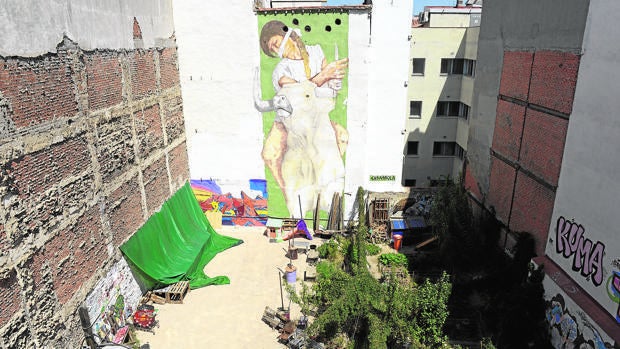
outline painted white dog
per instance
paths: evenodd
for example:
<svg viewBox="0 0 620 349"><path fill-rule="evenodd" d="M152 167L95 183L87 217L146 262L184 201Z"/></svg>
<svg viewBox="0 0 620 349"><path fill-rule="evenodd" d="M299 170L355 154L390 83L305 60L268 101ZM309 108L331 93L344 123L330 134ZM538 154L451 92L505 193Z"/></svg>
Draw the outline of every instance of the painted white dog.
<svg viewBox="0 0 620 349"><path fill-rule="evenodd" d="M335 99L331 96L317 96L315 84L310 81L303 82L284 85L271 101L254 100L257 108L261 112L274 110L281 116L281 120L287 132L286 141L286 149L282 159L281 168L287 207L291 214L301 211L305 214L308 210L312 210L316 204L320 192L319 210L329 210L333 194L342 192L344 188L344 164L338 146L334 129L330 121L329 114L335 107ZM278 108L278 105L286 105L286 108Z"/></svg>

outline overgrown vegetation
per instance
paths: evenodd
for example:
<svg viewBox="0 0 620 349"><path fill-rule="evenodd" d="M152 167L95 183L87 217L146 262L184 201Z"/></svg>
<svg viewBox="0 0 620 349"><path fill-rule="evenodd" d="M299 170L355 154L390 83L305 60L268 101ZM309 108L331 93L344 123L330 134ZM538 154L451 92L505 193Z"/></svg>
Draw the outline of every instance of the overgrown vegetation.
<svg viewBox="0 0 620 349"><path fill-rule="evenodd" d="M432 282L427 280L419 284L402 282L395 276L379 280L372 276L368 268L366 257L370 251L380 251L368 243L368 227L365 222L366 213L363 188L359 188L357 195L358 209L360 219L354 234L348 237L337 237L319 247L319 253L324 258L317 266L317 281L310 287L303 283L299 294L289 288L291 300L302 307L302 312L311 312L316 316L308 329L308 333L324 341L329 348L395 348L407 343L413 348L435 348L446 346L446 338L442 332L442 327L448 315L447 303L452 289L448 274L444 273L438 281ZM390 265L407 266L407 260L403 254L392 253L380 256Z"/></svg>
<svg viewBox="0 0 620 349"><path fill-rule="evenodd" d="M407 258L404 254L398 253L384 253L379 256L379 261L382 265L392 267L396 267L400 266L402 267L406 267L408 263Z"/></svg>
<svg viewBox="0 0 620 349"><path fill-rule="evenodd" d="M494 348L493 343L500 349L523 348L546 348L549 344L544 319L544 303L541 270L531 271L530 261L534 254L534 241L530 234L520 232L513 258L508 257L498 246L500 226L493 216L487 213L477 220L473 216L467 193L461 183L448 181L438 192L434 199L430 221L434 232L440 239L438 255L441 267L453 274L453 290L450 300L450 308L460 316L475 315L481 321L482 335L484 342L480 345L485 348Z"/></svg>
<svg viewBox="0 0 620 349"><path fill-rule="evenodd" d="M366 221L366 209L363 189L359 188L357 195L359 218L357 226L349 225L355 233L347 237L337 236L320 246L319 251L322 260L317 266L317 281L310 287L304 284L299 293L291 298L302 307L302 312L311 312L315 317L308 329L309 334L326 343L328 348L447 348L462 348L448 345L448 335L460 335L446 325L450 319L466 318L480 323L480 331L472 341L483 349L546 348L549 343L544 322L544 305L541 270L527 269L534 252L534 242L529 234L520 233L514 255L511 259L498 247L499 226L490 213L478 220L474 218L466 191L459 182L447 181L434 198L430 222L440 242L436 253L422 253L413 263L400 253L386 253L379 256L379 263L385 267L384 277L377 279L370 274L366 256L380 253L380 247L369 243L369 231ZM424 275L428 267L436 276L412 280L408 272L413 271L416 275Z"/></svg>
<svg viewBox="0 0 620 349"><path fill-rule="evenodd" d="M366 250L367 254L371 256L376 255L380 253L381 249L380 247L374 244L370 244L370 243L366 245Z"/></svg>

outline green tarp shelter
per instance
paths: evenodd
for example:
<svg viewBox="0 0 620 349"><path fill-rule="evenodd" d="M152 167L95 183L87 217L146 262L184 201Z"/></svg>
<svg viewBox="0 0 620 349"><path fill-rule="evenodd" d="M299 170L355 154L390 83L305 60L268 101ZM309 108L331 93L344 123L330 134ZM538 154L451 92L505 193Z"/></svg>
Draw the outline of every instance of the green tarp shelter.
<svg viewBox="0 0 620 349"><path fill-rule="evenodd" d="M231 281L225 276L208 277L202 270L218 253L243 242L242 240L218 234L209 223L201 209L188 182L164 203L160 211L153 214L141 228L126 242L120 248L131 266L139 281L147 289L152 289L175 283L179 281L188 280L192 289L215 284L227 284Z"/></svg>

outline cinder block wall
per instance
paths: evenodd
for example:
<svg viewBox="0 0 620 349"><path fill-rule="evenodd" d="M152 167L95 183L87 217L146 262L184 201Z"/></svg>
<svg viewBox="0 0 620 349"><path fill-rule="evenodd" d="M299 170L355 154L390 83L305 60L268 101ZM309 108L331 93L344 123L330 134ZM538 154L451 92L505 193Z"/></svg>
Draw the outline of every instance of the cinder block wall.
<svg viewBox="0 0 620 349"><path fill-rule="evenodd" d="M166 48L103 50L84 50L67 38L60 42L56 52L34 57L0 57L0 348L77 348L83 336L76 310L96 282L121 256L118 247L142 225L149 216L189 178L188 164L176 48L173 36Z"/></svg>

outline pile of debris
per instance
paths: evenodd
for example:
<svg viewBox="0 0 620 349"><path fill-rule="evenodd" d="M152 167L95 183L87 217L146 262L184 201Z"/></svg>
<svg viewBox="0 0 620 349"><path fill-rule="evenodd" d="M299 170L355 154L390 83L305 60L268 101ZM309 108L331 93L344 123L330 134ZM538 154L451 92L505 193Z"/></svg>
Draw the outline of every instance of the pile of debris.
<svg viewBox="0 0 620 349"><path fill-rule="evenodd" d="M279 334L276 340L291 349L325 349L324 344L316 341L308 337L304 331L307 325L307 318L304 316L297 322L290 320L289 312L279 309L276 311L266 305L261 319L273 329L278 330Z"/></svg>

